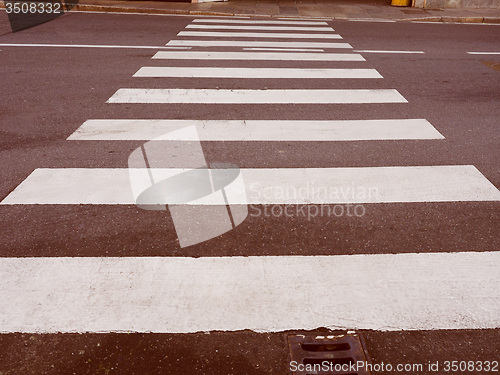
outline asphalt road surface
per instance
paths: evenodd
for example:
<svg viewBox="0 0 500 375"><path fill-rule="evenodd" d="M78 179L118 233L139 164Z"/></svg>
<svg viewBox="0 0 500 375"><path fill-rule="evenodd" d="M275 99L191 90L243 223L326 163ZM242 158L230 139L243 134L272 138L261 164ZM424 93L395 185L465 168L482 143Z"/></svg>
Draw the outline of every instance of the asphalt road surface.
<svg viewBox="0 0 500 375"><path fill-rule="evenodd" d="M0 374L84 373L149 374L286 374L290 368L287 335L298 331L340 332L354 329L363 333L372 363L422 364L424 368L405 373L435 374L429 364L438 361L440 374L496 373L477 366L500 360L500 241L499 98L500 25L486 25L292 20L79 13L70 13L47 23L15 33L8 32L3 11L0 41L1 122L0 239ZM475 361L471 368L446 371L446 361Z"/></svg>

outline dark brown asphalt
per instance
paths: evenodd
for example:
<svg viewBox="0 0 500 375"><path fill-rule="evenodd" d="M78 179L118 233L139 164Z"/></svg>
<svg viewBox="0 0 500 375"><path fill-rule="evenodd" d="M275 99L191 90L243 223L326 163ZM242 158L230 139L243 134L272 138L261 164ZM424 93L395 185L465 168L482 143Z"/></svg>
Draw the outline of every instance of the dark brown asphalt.
<svg viewBox="0 0 500 375"><path fill-rule="evenodd" d="M370 68L376 68L385 78L377 82L347 82L287 81L286 88L396 88L410 103L404 105L290 106L200 105L132 105L104 103L118 89L124 87L147 87L220 88L285 87L280 80L239 80L145 79L131 78L140 67L165 64L149 58L157 51L153 50L0 47L1 68L0 137L1 200L36 168L93 167L126 167L129 153L141 142L113 142L65 141L88 118L309 119L427 118L447 139L432 141L338 142L275 142L221 143L204 142L208 160L232 162L242 168L261 167L324 167L473 164L499 189L500 185L498 124L500 116L500 74L480 62L492 58L467 55L467 51L500 51L500 26L393 23L364 23L341 21L330 23L354 49L387 50L424 50L424 55L363 54ZM305 255L421 252L489 251L500 249L499 203L459 203L367 204L364 218L319 218L311 222L303 218L250 218L226 236L180 250L171 221L166 212L141 211L132 206L0 206L2 231L0 257L103 256L156 256ZM287 360L285 333L262 334L246 332L178 335L166 334L60 334L56 335L0 334L0 374L286 374ZM105 44L162 46L176 35L193 18L74 13L20 33L0 35L0 43ZM388 332L365 332L369 352L375 362L416 363L451 360L500 360L500 330L470 331ZM222 62L219 66L244 66L238 62ZM179 61L176 66L198 65L193 62ZM282 66L301 67L301 63L285 62ZM334 63L334 67L352 67L356 64ZM307 64L308 67L326 67L324 63Z"/></svg>

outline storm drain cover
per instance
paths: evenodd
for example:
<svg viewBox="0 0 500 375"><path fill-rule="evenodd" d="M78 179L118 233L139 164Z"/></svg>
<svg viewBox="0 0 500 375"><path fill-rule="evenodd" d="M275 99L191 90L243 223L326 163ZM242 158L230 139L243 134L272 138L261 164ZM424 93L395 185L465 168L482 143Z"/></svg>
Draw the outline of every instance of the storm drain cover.
<svg viewBox="0 0 500 375"><path fill-rule="evenodd" d="M483 64L497 71L500 71L500 62L494 62L482 61Z"/></svg>
<svg viewBox="0 0 500 375"><path fill-rule="evenodd" d="M290 364L289 368L290 374L299 375L370 375L370 361L362 338L358 332L349 332L348 333L335 335L322 333L292 334L288 336L288 341L290 352Z"/></svg>

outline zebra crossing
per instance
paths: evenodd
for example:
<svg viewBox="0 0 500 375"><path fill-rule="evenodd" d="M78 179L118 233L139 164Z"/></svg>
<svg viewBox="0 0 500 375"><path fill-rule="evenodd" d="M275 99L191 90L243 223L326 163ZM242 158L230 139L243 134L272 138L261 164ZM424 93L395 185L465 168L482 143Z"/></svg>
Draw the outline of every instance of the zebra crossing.
<svg viewBox="0 0 500 375"><path fill-rule="evenodd" d="M123 331L180 333L216 330L257 330L272 331L326 327L395 330L410 329L471 329L500 327L500 318L494 312L500 310L499 275L500 257L497 252L483 252L308 256L209 257L11 258L0 259L3 284L0 289L1 332L98 332ZM210 105L222 108L231 105L254 105L256 113L261 105L411 105L395 88L331 88L327 89L273 88L245 88L248 82L261 79L283 81L307 79L339 82L383 80L382 74L371 68L337 68L336 63L368 64L347 42L324 42L323 39L343 39L326 22L313 21L204 18L194 20L165 45L172 49L159 51L151 58L167 66L143 66L132 76L137 80L159 78L162 88L120 88L108 99L107 104L160 105ZM500 191L473 165L396 166L297 168L240 168L247 189L251 190L247 200L231 203L256 205L373 204L447 202L500 202ZM313 142L412 140L442 141L445 137L426 119L418 118L292 120L280 118L259 119L118 119L88 119L69 137L67 141L141 141L284 142L292 141ZM133 205L137 202L132 192L128 168L38 168L2 200L0 205ZM212 87L198 88L170 86L170 78L195 79L238 79L242 88L232 89ZM218 61L285 63L292 61L330 63L332 68L246 67L220 67ZM355 186L373 190L375 194L355 195L349 194L323 195L332 188L342 192L350 192ZM194 61L205 66L168 66L169 61ZM284 191L303 191L299 197L275 194ZM179 130L195 126L198 138ZM162 176L189 169L173 168L162 172ZM207 200L200 204L217 205L219 201ZM333 301L343 301L333 307Z"/></svg>

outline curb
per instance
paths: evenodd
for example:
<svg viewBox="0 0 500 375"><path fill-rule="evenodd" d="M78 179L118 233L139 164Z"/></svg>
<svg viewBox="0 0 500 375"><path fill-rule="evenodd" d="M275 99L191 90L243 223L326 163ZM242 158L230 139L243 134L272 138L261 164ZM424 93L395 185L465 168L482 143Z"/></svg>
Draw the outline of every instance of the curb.
<svg viewBox="0 0 500 375"><path fill-rule="evenodd" d="M304 16L296 15L290 16L282 15L248 14L225 12L218 12L198 10L165 9L153 8L118 7L116 6L87 4L76 4L71 11L90 12L125 13L129 13L159 15L182 15L205 16L246 17L285 18L291 18L327 20L350 20L377 21L388 21L388 19L376 18L371 19L363 18L363 19L339 17L332 17ZM431 16L427 17L408 18L398 19L391 19L392 21L401 22L425 22L448 23L493 24L500 24L500 17L450 17L446 16L440 17ZM0 5L0 9L6 9L3 1Z"/></svg>
<svg viewBox="0 0 500 375"><path fill-rule="evenodd" d="M475 23L496 24L500 24L500 18L496 17L453 17L446 16L442 17L429 17L415 18L399 19L396 21L427 22L432 22L453 23Z"/></svg>

